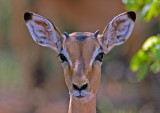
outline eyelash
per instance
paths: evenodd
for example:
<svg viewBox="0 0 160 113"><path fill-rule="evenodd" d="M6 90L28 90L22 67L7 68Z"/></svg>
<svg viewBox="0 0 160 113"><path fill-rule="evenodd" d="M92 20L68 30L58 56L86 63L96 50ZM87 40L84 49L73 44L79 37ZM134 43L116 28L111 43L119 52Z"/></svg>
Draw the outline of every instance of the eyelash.
<svg viewBox="0 0 160 113"><path fill-rule="evenodd" d="M97 60L101 62L102 62L103 57L104 53L102 53L104 52L100 53L96 56L95 60ZM62 63L66 61L68 61L66 57L62 54L59 54L58 57L60 57L60 58L62 62Z"/></svg>
<svg viewBox="0 0 160 113"><path fill-rule="evenodd" d="M66 61L68 61L66 57L62 54L59 54L58 57L60 57L60 58L62 62L62 63Z"/></svg>
<svg viewBox="0 0 160 113"><path fill-rule="evenodd" d="M104 53L102 53L104 52L100 53L96 56L95 60L99 60L101 63L103 58Z"/></svg>

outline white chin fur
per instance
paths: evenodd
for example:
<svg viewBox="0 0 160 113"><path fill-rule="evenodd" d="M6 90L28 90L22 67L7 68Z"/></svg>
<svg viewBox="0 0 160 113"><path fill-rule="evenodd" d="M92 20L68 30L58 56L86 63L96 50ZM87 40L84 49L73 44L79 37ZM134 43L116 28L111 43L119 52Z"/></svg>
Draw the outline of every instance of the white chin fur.
<svg viewBox="0 0 160 113"><path fill-rule="evenodd" d="M83 90L81 92L77 91L74 91L72 94L69 90L69 94L72 95L75 100L82 101L84 103L86 103L91 100L94 96L92 89L91 92L87 92ZM84 96L81 98L76 98L79 96Z"/></svg>

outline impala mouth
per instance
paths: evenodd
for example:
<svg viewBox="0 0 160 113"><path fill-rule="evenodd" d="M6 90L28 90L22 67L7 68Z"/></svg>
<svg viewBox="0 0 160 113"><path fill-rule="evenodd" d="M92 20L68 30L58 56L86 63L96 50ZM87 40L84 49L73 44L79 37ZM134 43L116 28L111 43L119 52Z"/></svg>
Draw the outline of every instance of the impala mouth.
<svg viewBox="0 0 160 113"><path fill-rule="evenodd" d="M85 97L86 96L78 95L80 96L75 96L75 97L80 99Z"/></svg>
<svg viewBox="0 0 160 113"><path fill-rule="evenodd" d="M70 90L69 93L69 94L73 96L77 99L82 99L87 98L93 94L93 92L92 91L88 92L87 92L83 90L81 91L74 91L73 94Z"/></svg>
<svg viewBox="0 0 160 113"><path fill-rule="evenodd" d="M73 96L74 99L78 101L81 101L82 103L86 103L90 101L94 96L93 92L92 94L84 96L81 95L77 96Z"/></svg>

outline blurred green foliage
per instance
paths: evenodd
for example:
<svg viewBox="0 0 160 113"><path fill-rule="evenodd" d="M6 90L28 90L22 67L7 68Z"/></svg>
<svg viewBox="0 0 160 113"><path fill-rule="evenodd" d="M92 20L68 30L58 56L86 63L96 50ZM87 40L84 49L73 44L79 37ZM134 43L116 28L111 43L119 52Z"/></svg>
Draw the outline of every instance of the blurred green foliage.
<svg viewBox="0 0 160 113"><path fill-rule="evenodd" d="M144 43L142 47L136 54L132 59L131 62L131 67L132 71L139 71L138 73L138 77L141 81L146 76L148 71L150 71L155 74L159 73L160 71L160 35L156 35L158 36L152 36L147 39ZM151 20L152 18L157 17L160 13L160 0L123 0L123 1L126 5L127 9L135 11L140 11L141 16L143 20L147 22Z"/></svg>
<svg viewBox="0 0 160 113"><path fill-rule="evenodd" d="M5 89L14 87L14 86L18 85L21 78L21 71L19 70L22 70L20 65L19 65L17 60L15 56L12 52L8 52L0 51L1 55L0 53L0 89L5 88ZM0 91L1 93L1 89Z"/></svg>
<svg viewBox="0 0 160 113"><path fill-rule="evenodd" d="M123 0L123 1L126 5L127 9L135 11L140 11L141 13L141 18L146 21L148 22L149 21L154 17L157 17L159 15L160 11L160 0Z"/></svg>
<svg viewBox="0 0 160 113"><path fill-rule="evenodd" d="M2 36L6 38L2 38L4 39L8 38L9 30L10 32L11 19L12 15L11 14L11 7L10 0L1 0L0 3L0 16L1 14L0 19L0 23L2 24L0 24L2 28Z"/></svg>
<svg viewBox="0 0 160 113"><path fill-rule="evenodd" d="M131 69L134 71L138 71L139 69L138 76L141 81L146 75L148 71L150 71L154 73L155 74L160 72L160 35L156 35L158 36L152 36L147 39L144 43L142 47L132 59L131 62Z"/></svg>

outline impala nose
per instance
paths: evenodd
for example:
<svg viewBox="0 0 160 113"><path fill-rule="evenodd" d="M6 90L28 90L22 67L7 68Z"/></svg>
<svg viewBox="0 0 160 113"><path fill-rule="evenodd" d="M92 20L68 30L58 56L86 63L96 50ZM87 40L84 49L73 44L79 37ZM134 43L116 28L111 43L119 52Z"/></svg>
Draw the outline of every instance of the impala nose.
<svg viewBox="0 0 160 113"><path fill-rule="evenodd" d="M86 90L88 86L88 83L83 84L80 88L77 84L73 83L73 87L74 89L79 91Z"/></svg>

